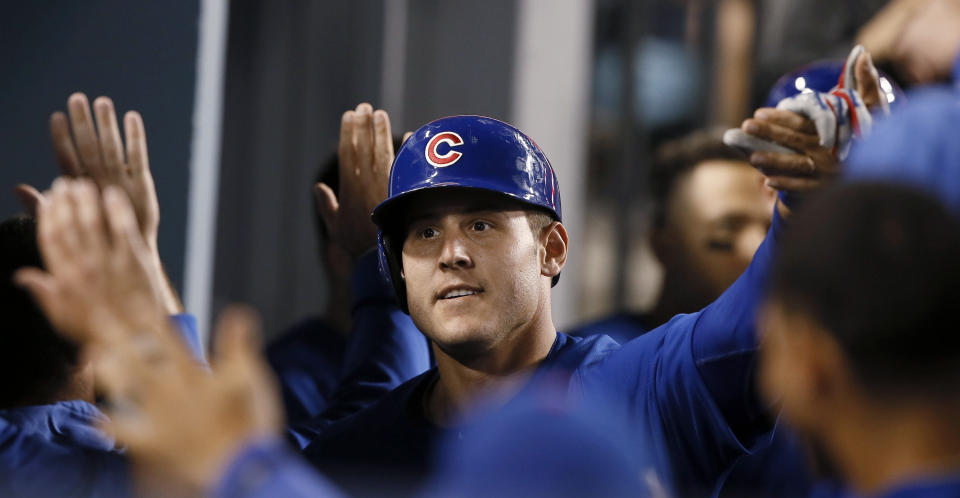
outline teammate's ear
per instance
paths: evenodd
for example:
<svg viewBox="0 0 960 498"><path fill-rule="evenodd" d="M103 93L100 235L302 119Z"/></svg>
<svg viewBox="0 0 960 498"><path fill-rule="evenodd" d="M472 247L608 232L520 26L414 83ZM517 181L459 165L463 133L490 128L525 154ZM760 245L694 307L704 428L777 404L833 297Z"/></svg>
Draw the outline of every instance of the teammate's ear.
<svg viewBox="0 0 960 498"><path fill-rule="evenodd" d="M554 221L541 231L541 240L543 249L542 253L541 270L542 275L549 277L553 277L559 274L565 264L567 256L568 244L568 236L564 227L560 222Z"/></svg>

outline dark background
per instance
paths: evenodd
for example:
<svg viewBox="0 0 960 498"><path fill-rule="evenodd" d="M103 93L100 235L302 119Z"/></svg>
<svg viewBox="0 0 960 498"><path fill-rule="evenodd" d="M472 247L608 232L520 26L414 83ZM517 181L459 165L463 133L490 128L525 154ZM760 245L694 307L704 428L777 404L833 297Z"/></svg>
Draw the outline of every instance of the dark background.
<svg viewBox="0 0 960 498"><path fill-rule="evenodd" d="M130 2L118 0L58 1L42 0L26 2L4 2L0 24L0 171L0 215L6 217L22 211L12 191L17 183L28 183L44 190L58 173L49 140L48 121L51 112L66 109L66 100L73 91L84 91L91 100L100 95L112 96L119 114L132 109L142 112L148 136L148 148L162 212L159 237L160 251L174 285L181 289L184 260L190 149L196 64L198 5L196 0L169 2Z"/></svg>

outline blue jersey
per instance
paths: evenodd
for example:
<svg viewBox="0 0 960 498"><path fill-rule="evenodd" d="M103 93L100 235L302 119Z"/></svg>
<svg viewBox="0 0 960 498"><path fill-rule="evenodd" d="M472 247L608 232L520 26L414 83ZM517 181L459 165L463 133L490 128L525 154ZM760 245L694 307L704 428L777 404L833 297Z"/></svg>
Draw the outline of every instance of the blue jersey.
<svg viewBox="0 0 960 498"><path fill-rule="evenodd" d="M715 495L721 498L736 498L752 496L787 498L805 498L810 496L814 481L812 470L808 465L806 455L796 434L784 427L778 427L774 432L770 441L747 455L741 456L729 471Z"/></svg>
<svg viewBox="0 0 960 498"><path fill-rule="evenodd" d="M280 384L287 424L290 425L306 421L322 413L339 382L342 363L347 344L347 338L321 317L312 317L297 324L268 345L266 352L267 360L277 377Z"/></svg>
<svg viewBox="0 0 960 498"><path fill-rule="evenodd" d="M572 398L587 400L594 399L614 405L637 429L637 444L649 444L654 457L659 463L658 474L674 484L679 494L710 491L736 458L748 452L761 435L771 429L753 390L754 357L757 346L755 335L755 315L782 222L775 213L770 233L755 255L750 267L720 298L700 312L680 316L621 347L609 337L573 338L559 333L551 351L532 377L564 375ZM436 370L431 370L395 390L369 408L322 430L306 450L306 457L346 489L362 493L369 490L371 469L381 481L396 477L398 490L405 484L417 486L428 473L433 441L454 429L442 429L427 422L423 407L424 393L437 376Z"/></svg>
<svg viewBox="0 0 960 498"><path fill-rule="evenodd" d="M272 498L276 497L293 498L309 497L314 498L341 498L345 496L334 486L321 476L296 454L291 452L282 441L269 439L249 442L235 455L209 494L215 498Z"/></svg>
<svg viewBox="0 0 960 498"><path fill-rule="evenodd" d="M292 425L288 430L288 439L298 447L303 448L330 424L369 406L401 384L430 368L431 358L427 341L408 316L399 309L393 289L380 277L376 251L368 251L356 264L352 278L353 303L351 335L345 350L337 388L326 401L325 409L319 414L306 421Z"/></svg>
<svg viewBox="0 0 960 498"><path fill-rule="evenodd" d="M96 425L107 418L97 407L85 401L73 400L41 405L15 407L0 411L0 496L76 496L107 497L128 495L130 491L126 460L112 439L103 434ZM196 320L192 315L178 314L170 317L175 329L194 358L200 363L206 364L196 327Z"/></svg>
<svg viewBox="0 0 960 498"><path fill-rule="evenodd" d="M870 496L870 498L960 498L960 473L946 476L932 476L903 483ZM811 494L810 498L867 498L867 496L837 487L823 485L819 487Z"/></svg>
<svg viewBox="0 0 960 498"><path fill-rule="evenodd" d="M611 315L592 322L582 324L569 331L569 335L584 337L595 335L607 335L621 344L628 342L655 328L652 317L648 315L628 312L623 312Z"/></svg>
<svg viewBox="0 0 960 498"><path fill-rule="evenodd" d="M97 496L108 497L128 495L131 489L125 459L118 453L114 442L94 426L106 417L94 406L83 401L76 400L43 405L19 407L0 411L0 496L42 497L63 496Z"/></svg>

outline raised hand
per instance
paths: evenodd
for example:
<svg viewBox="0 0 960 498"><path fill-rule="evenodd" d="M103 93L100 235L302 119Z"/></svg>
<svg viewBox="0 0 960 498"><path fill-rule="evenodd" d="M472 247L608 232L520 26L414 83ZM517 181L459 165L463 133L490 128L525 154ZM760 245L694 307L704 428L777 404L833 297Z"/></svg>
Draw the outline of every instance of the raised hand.
<svg viewBox="0 0 960 498"><path fill-rule="evenodd" d="M145 348L135 333L127 333L96 355L96 382L105 389L108 400L116 408L107 412L111 420L103 428L126 446L137 476L163 476L163 481L154 480L138 483L166 495L171 487L197 494L206 494L241 447L252 440L278 436L282 426L282 410L276 385L260 353L256 338L260 324L253 310L235 306L224 311L217 323L211 373L199 368L189 355L172 339L155 341L151 348Z"/></svg>
<svg viewBox="0 0 960 498"><path fill-rule="evenodd" d="M91 180L58 178L38 210L38 243L46 270L27 268L17 272L15 279L29 291L54 327L63 333L82 342L117 329L132 328L143 331L165 329L166 321L158 293L151 279L152 255L144 243L127 196L115 186L107 186L102 197Z"/></svg>
<svg viewBox="0 0 960 498"><path fill-rule="evenodd" d="M742 122L741 129L748 134L794 150L797 154L761 151L754 151L748 160L767 177L767 183L770 187L783 191L800 193L820 188L838 176L841 165L832 149L823 145L814 122L802 115L786 110L770 108L761 108L756 111L753 117ZM853 63L853 85L869 109L887 111L887 102L880 89L878 73L869 54L863 51Z"/></svg>
<svg viewBox="0 0 960 498"><path fill-rule="evenodd" d="M75 177L90 177L101 189L111 184L123 190L131 199L140 231L148 247L156 248L159 220L159 209L155 187L149 168L145 131L141 115L135 111L128 111L124 117L125 144L121 141L119 128L113 103L108 97L98 97L94 102L92 117L86 94L75 93L68 98L68 116L61 112L52 113L50 120L50 131L56 158L64 175Z"/></svg>
<svg viewBox="0 0 960 498"><path fill-rule="evenodd" d="M835 178L839 172L839 164L831 149L821 145L817 130L813 122L805 117L790 111L767 108L761 108L756 111L753 118L744 121L740 128L746 133L792 149L798 154L760 151L754 151L749 158L750 163L766 176L767 185L780 191L801 192L817 189Z"/></svg>
<svg viewBox="0 0 960 498"><path fill-rule="evenodd" d="M128 111L124 117L125 145L120 138L120 132L113 103L108 97L99 97L94 101L93 114L85 94L77 92L68 98L68 116L62 112L52 113L50 120L51 139L57 161L64 176L89 178L101 189L112 185L125 193L133 207L138 228L144 243L152 254L151 279L161 298L165 312L169 314L181 313L184 307L169 282L159 256L158 243L159 208L155 186L149 167L145 130L141 115L135 111ZM26 186L18 186L17 194L28 209L42 199L33 195L36 191Z"/></svg>
<svg viewBox="0 0 960 498"><path fill-rule="evenodd" d="M320 182L315 186L318 208L333 240L340 245L355 259L376 244L377 229L370 219L370 215L375 207L387 197L389 172L394 156L391 128L387 113L382 110L374 111L370 104L362 103L353 111L343 113L338 153L339 167L339 199L330 187Z"/></svg>

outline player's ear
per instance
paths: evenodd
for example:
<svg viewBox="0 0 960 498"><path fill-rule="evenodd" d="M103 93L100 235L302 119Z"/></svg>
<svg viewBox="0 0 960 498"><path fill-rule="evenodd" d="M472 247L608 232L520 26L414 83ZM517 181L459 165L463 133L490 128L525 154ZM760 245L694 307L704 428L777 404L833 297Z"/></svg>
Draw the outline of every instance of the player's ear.
<svg viewBox="0 0 960 498"><path fill-rule="evenodd" d="M566 261L568 248L568 236L564 226L559 221L554 221L545 227L541 232L542 255L541 268L542 275L549 277L554 277L560 273Z"/></svg>

